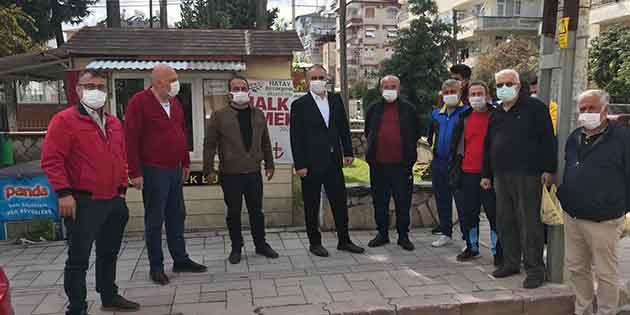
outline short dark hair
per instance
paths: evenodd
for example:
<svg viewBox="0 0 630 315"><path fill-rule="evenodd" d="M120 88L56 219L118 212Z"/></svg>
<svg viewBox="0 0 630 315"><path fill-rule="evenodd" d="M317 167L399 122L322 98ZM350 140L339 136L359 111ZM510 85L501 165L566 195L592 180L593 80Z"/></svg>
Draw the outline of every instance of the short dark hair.
<svg viewBox="0 0 630 315"><path fill-rule="evenodd" d="M247 79L241 76L236 75L238 76L233 76L228 82L228 89L231 90L232 84L233 81L237 80L241 80L245 82L247 86L248 90L249 88L249 83Z"/></svg>
<svg viewBox="0 0 630 315"><path fill-rule="evenodd" d="M472 71L470 67L464 64L455 64L457 65L453 65L450 69L450 72L454 74L458 74L462 76L465 80L469 80L471 78L472 72Z"/></svg>
<svg viewBox="0 0 630 315"><path fill-rule="evenodd" d="M320 69L327 73L329 72L327 70L323 65L319 64L314 64L308 68L307 71L308 72L314 69Z"/></svg>
<svg viewBox="0 0 630 315"><path fill-rule="evenodd" d="M486 93L486 95L489 95L489 88L487 84L485 82L481 81L472 81L469 85L468 89L470 90L471 87L476 86L482 86L484 89Z"/></svg>
<svg viewBox="0 0 630 315"><path fill-rule="evenodd" d="M538 84L538 80L537 76L533 76L529 84L530 85L534 85Z"/></svg>
<svg viewBox="0 0 630 315"><path fill-rule="evenodd" d="M85 75L89 74L92 78L98 78L107 79L107 73L103 71L98 69L93 69L89 68L81 71L78 76L78 80L82 79Z"/></svg>

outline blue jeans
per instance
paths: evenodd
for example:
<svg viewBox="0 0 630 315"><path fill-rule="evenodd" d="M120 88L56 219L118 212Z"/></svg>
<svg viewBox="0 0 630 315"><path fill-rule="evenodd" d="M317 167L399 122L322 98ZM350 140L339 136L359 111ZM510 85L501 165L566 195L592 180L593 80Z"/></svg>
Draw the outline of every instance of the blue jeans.
<svg viewBox="0 0 630 315"><path fill-rule="evenodd" d="M440 226L440 230L444 236L452 237L452 232L453 224L452 220L453 204L453 198L455 198L455 202L457 206L460 222L463 215L463 210L459 198L459 194L454 194L448 183L448 173L449 165L448 161L435 158L432 162L432 183L439 215ZM462 223L459 225L463 236L465 234Z"/></svg>
<svg viewBox="0 0 630 315"><path fill-rule="evenodd" d="M168 249L175 263L185 262L189 259L185 248L184 231L185 217L186 217L182 185L182 169L167 170L154 167L144 166L143 171L144 182L143 197L145 212L145 236L150 264L150 268L151 272L156 272L163 271L162 237L161 236L162 226L165 225L166 229Z"/></svg>
<svg viewBox="0 0 630 315"><path fill-rule="evenodd" d="M378 231L381 236L388 237L389 221L389 211L390 199L393 195L396 211L396 223L399 240L408 238L409 227L410 223L410 212L413 184L413 180L411 168L401 164L381 164L377 163L370 166L370 172L371 188L373 199L375 222L376 222Z"/></svg>

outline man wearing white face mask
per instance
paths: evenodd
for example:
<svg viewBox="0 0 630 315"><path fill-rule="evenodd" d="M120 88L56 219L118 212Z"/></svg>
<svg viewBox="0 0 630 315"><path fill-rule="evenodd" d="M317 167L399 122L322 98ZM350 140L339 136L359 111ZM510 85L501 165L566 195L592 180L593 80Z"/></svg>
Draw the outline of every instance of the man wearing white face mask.
<svg viewBox="0 0 630 315"><path fill-rule="evenodd" d="M367 112L365 122L365 136L367 140L367 147L366 158L370 166L370 179L374 208L374 215L378 233L376 237L368 243L368 247L378 247L389 243L389 205L392 196L396 207L396 224L398 235L398 245L411 252L415 247L408 237L410 221L410 212L413 184L413 174L412 169L417 159L417 142L421 135L419 124L419 118L413 106L399 97L400 87L400 79L392 74L381 78L380 85L382 99L370 106Z"/></svg>
<svg viewBox="0 0 630 315"><path fill-rule="evenodd" d="M578 120L579 127L570 135L566 143L565 168L563 181L558 190L558 196L565 212L564 220L566 261L570 283L576 295L575 315L589 315L594 314L592 307L595 293L593 279L593 270L597 281L597 315L610 315L617 314L618 288L618 245L622 232L624 216L630 208L630 133L627 128L609 123L607 119L609 96L604 90L588 90L578 96L578 105L580 114Z"/></svg>
<svg viewBox="0 0 630 315"><path fill-rule="evenodd" d="M264 113L260 109L250 106L249 85L246 79L241 77L235 77L228 81L230 92L230 101L228 106L213 112L205 135L204 154L204 172L209 174L210 181L214 182L217 173L214 167L214 158L219 147L219 170L221 178L220 183L222 188L227 209L226 220L232 245L229 262L235 264L240 263L242 248L244 244L241 230L241 219L242 199L245 197L252 234L257 254L270 258L277 258L278 255L265 240L265 225L264 214L262 210L263 188L261 169L261 161L264 161L264 167L267 180L271 180L274 174L274 164L269 133Z"/></svg>
<svg viewBox="0 0 630 315"><path fill-rule="evenodd" d="M43 144L41 165L59 198L59 212L65 219L68 241L68 256L64 272L64 286L69 302L66 315L86 315L88 306L86 302L86 273L90 264L89 260L93 243L96 242L96 290L101 295L102 310L119 312L139 310L140 306L136 303L127 300L121 296L115 283L117 258L129 213L125 200L128 178L127 179L125 145L120 120L102 111L107 98L107 81L104 74L93 70L86 70L80 74L76 90L81 102L53 116Z"/></svg>
<svg viewBox="0 0 630 315"><path fill-rule="evenodd" d="M498 98L503 102L490 117L484 151L484 161L481 184L483 189L488 190L494 185L497 198L497 225L503 252L503 265L492 273L497 279L519 274L522 260L527 276L523 284L524 288L533 289L541 286L545 278L545 266L543 260L544 238L544 227L541 221L540 212L543 185L551 186L557 165L557 146L548 109L540 100L530 97L526 92L519 94L521 86L518 73L510 69L499 71L495 76Z"/></svg>
<svg viewBox="0 0 630 315"><path fill-rule="evenodd" d="M173 260L173 272L189 272L198 273L206 271L206 267L191 260L186 250L184 235L185 210L182 185L188 176L190 161L184 123L184 113L181 105L176 97L180 87L177 74L169 65L161 64L155 66L152 73L152 84L150 88L139 92L129 100L125 115L125 131L127 143L129 167L129 175L135 188L142 190L145 213L145 236L150 264L150 277L156 284L167 285L170 281L164 271L162 245L162 226L165 225L166 229L168 248Z"/></svg>

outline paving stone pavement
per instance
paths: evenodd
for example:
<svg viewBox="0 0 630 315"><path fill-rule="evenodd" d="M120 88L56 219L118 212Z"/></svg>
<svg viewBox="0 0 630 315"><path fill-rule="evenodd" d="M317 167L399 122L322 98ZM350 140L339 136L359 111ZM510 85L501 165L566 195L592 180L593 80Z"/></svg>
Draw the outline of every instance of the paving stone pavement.
<svg viewBox="0 0 630 315"><path fill-rule="evenodd" d="M136 314L165 315L169 314L238 315L269 314L278 315L289 314L312 315L345 314L430 314L434 315L493 314L531 314L560 315L569 314L572 298L564 286L547 284L543 288L531 291L520 290L523 276L497 280L488 275L493 270L491 253L483 247L481 258L473 262L459 263L455 258L462 248L464 242L459 241L443 248L434 248L430 245L434 238L426 229L412 230L410 237L416 246L416 251L407 252L395 245L395 231L392 244L381 248L367 248L368 241L374 236L374 232L354 231L352 237L356 243L366 247L366 254L350 254L336 250L336 236L330 232L323 233L323 242L332 255L328 258L315 257L308 252L308 241L305 233L285 231L267 233L268 241L280 254L280 258L273 260L255 255L251 235L245 233L246 246L243 261L238 265L230 265L226 260L230 247L229 239L223 232L193 233L186 234L188 250L192 259L207 264L209 271L204 274L174 274L170 271L173 262L167 258L165 268L172 281L168 286L155 286L148 277L148 260L144 242L141 237L127 236L123 243L118 264L117 284L125 296L142 304L142 310ZM17 315L46 314L62 314L67 303L63 288L63 271L67 248L62 241L26 247L0 242L0 262L11 281L14 307ZM94 258L93 254L87 280L90 315L104 314L100 309L100 300L94 289ZM482 241L489 238L487 228L482 230ZM630 254L630 243L624 243L625 247ZM630 255L626 255L621 259L627 261Z"/></svg>

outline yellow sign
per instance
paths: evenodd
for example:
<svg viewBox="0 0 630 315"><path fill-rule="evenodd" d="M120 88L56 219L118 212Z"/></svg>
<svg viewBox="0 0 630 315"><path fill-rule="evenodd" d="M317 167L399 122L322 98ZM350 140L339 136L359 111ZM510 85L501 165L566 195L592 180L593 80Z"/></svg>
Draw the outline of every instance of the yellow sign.
<svg viewBox="0 0 630 315"><path fill-rule="evenodd" d="M570 18L569 17L565 17L560 20L560 21L558 29L558 44L560 48L568 48L568 30Z"/></svg>

